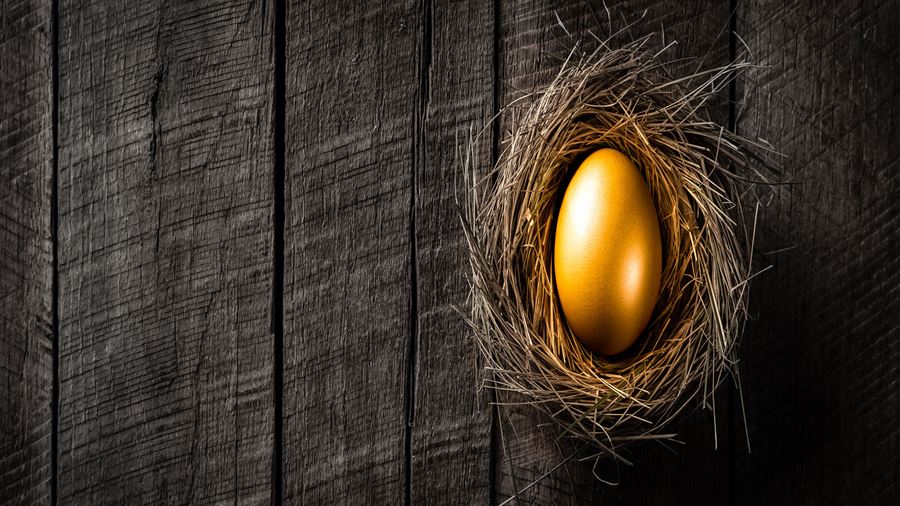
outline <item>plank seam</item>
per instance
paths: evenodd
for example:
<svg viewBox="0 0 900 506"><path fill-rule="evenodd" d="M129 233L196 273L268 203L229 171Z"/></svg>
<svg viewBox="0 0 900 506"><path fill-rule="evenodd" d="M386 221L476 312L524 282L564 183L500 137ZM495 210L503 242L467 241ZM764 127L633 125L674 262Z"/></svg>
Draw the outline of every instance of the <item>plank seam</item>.
<svg viewBox="0 0 900 506"><path fill-rule="evenodd" d="M492 90L491 161L491 167L495 167L499 157L499 146L500 126L499 122L500 100L500 85L499 81L500 67L501 24L501 7L500 0L493 0L492 4L493 12L492 55ZM491 407L490 427L489 484L489 501L493 504L499 504L499 493L497 481L498 467L498 459L500 450L499 435L500 425L499 411L493 407L497 405L497 392L491 388L490 395Z"/></svg>
<svg viewBox="0 0 900 506"><path fill-rule="evenodd" d="M412 168L410 176L409 225L410 283L409 336L407 350L407 367L405 408L406 418L404 441L404 501L407 506L412 505L412 432L415 415L416 369L417 359L418 323L418 282L416 217L417 193L417 171L425 167L425 123L430 92L429 80L432 46L432 8L430 0L422 0L422 34L419 73L419 86L413 121L414 129L412 149Z"/></svg>
<svg viewBox="0 0 900 506"><path fill-rule="evenodd" d="M274 66L273 101L273 270L271 311L272 315L273 350L273 408L272 504L279 505L283 503L283 485L282 468L283 440L284 312L284 235L285 213L285 119L286 97L285 79L286 59L286 9L285 0L274 0L273 53Z"/></svg>

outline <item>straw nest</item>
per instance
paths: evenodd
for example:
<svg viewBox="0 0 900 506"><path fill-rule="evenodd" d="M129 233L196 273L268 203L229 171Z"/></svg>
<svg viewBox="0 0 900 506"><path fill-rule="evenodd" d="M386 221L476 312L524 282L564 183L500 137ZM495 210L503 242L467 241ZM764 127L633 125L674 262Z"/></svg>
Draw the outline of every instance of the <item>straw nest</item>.
<svg viewBox="0 0 900 506"><path fill-rule="evenodd" d="M548 87L526 95L502 111L511 125L493 170L476 178L474 141L464 159L468 190L462 218L470 257L471 312L469 320L486 372L483 384L498 391L498 403L524 402L540 408L558 421L564 434L581 439L594 447L593 456L610 455L627 462L617 451L622 444L636 440L674 437L663 430L675 416L698 403L714 409L713 393L728 375L737 382L736 354L745 316L752 245L752 213L741 210L738 188L748 179L763 180L768 161L756 155L767 149L739 137L709 119L703 106L729 84L737 72L749 65L743 61L695 73L685 78L673 78L659 54L646 51L648 37L613 48L607 39L588 55L573 51ZM641 170L656 205L663 238L664 260L661 291L649 325L628 353L614 359L593 354L574 337L559 309L552 270L554 222L564 186L580 158L601 147L611 147L628 155Z"/></svg>

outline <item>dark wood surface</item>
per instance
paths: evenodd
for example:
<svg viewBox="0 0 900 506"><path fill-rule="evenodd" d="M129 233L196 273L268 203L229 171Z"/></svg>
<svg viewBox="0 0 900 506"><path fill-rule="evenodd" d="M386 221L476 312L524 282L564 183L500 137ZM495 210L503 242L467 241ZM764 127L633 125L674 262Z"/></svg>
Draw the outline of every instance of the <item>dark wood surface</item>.
<svg viewBox="0 0 900 506"><path fill-rule="evenodd" d="M374 4L341 0L325 2L59 2L57 45L50 30L56 22L50 2L6 0L0 13L0 504L103 503L486 504L512 499L512 504L897 504L900 467L898 192L900 112L900 6L896 0L813 2L574 2L393 0ZM477 359L458 310L466 311L466 255L455 206L463 191L459 149L502 105L551 80L572 44L634 22L626 38L656 32L655 49L677 40L668 56L701 58L710 67L744 54L760 64L708 110L713 118L751 137L764 138L783 154L786 185L753 188L763 202L756 246L760 271L751 291L751 313L740 361L748 434L737 394L728 386L717 395L717 414L697 409L676 423L680 445L637 444L627 450L632 467L563 460L575 450L546 419L527 408L494 410L492 392L480 391ZM514 109L478 140L478 170L489 168L516 113ZM58 233L51 219L58 194Z"/></svg>
<svg viewBox="0 0 900 506"><path fill-rule="evenodd" d="M837 2L827 6L814 1L764 2L740 10L737 28L757 60L768 64L747 76L737 129L745 135L767 139L785 155L783 161L790 186L758 191L772 203L762 210L762 228L758 247L763 265L773 265L752 288L754 322L748 327L741 364L751 449L736 454L735 504L900 504L900 299L900 70L900 2Z"/></svg>
<svg viewBox="0 0 900 506"><path fill-rule="evenodd" d="M264 504L270 501L273 439L272 344L269 315L272 275L272 12L253 2L144 2L61 2L59 22L59 238L60 311L59 360L59 503L66 504L148 503L163 504L230 502Z"/></svg>
<svg viewBox="0 0 900 506"><path fill-rule="evenodd" d="M351 504L396 502L405 496L408 395L407 389L414 272L411 268L412 189L423 18L421 6L410 0L375 3L334 0L314 3L296 1L287 5L286 98L284 333L284 500L297 504L328 502Z"/></svg>
<svg viewBox="0 0 900 506"><path fill-rule="evenodd" d="M51 31L50 1L25 1L4 4L0 11L0 505L45 504L51 499L52 463L51 445L52 361L52 250L51 209L52 167L51 68L50 61Z"/></svg>
<svg viewBox="0 0 900 506"><path fill-rule="evenodd" d="M468 260L457 208L463 202L465 188L459 168L466 154L464 144L471 138L476 139L477 173L485 174L490 164L493 145L493 130L485 127L492 117L495 106L494 85L494 7L490 2L468 0L459 2L425 2L425 36L422 46L416 159L413 185L416 287L414 369L411 386L411 464L408 486L412 504L488 504L492 495L491 452L491 413L489 392L476 390L480 378L473 341L466 339L467 330L459 311L466 308Z"/></svg>

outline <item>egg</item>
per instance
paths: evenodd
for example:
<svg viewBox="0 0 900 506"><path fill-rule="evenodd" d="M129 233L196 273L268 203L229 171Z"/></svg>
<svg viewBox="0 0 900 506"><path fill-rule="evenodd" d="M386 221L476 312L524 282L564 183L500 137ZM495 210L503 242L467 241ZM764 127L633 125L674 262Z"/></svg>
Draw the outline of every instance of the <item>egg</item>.
<svg viewBox="0 0 900 506"><path fill-rule="evenodd" d="M617 355L634 343L648 323L658 298L662 272L662 244L657 213L650 191L637 167L627 156L617 150L604 148L590 154L576 170L564 193L556 224L553 265L558 297L564 316L575 336L594 352L605 355Z"/></svg>

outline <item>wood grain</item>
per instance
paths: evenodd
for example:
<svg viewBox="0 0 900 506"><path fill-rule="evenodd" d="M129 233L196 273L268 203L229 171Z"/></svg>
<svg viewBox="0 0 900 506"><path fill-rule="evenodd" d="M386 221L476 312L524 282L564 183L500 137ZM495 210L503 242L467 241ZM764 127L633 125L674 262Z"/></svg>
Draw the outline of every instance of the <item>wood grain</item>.
<svg viewBox="0 0 900 506"><path fill-rule="evenodd" d="M283 497L288 504L482 504L502 501L536 481L513 504L900 504L900 350L897 317L900 312L900 144L900 3L895 0L730 2L738 13L735 49L764 64L737 84L738 132L768 140L782 153L788 185L753 189L764 200L756 243L760 267L774 266L755 280L740 366L752 453L746 452L740 403L727 386L718 398L718 450L714 449L713 419L707 411L692 412L673 427L685 445L636 444L626 450L635 467L563 460L577 449L532 408L510 408L496 419L487 392L478 393L479 370L458 309L466 311L466 256L455 203L463 195L458 148L499 107L551 80L571 46L591 30L604 37L612 27L635 21L624 39L660 31L653 48L676 40L669 57L704 57L708 67L729 60L728 2L597 1L435 0L287 2L284 53L275 32L276 4L246 0L59 1L58 236L53 236L54 147L51 1L7 0L0 9L0 505L51 503L55 461L60 504L270 503L273 497L277 352L271 324L283 317ZM59 455L52 455L53 303L59 306ZM518 113L513 109L478 141L479 167L485 170ZM276 130L284 106L284 228L276 232ZM721 124L730 120L725 96L708 111ZM284 272L272 250L275 232L284 233ZM53 298L54 239L58 245L59 299ZM273 314L272 295L283 288L283 313ZM594 472L621 485L602 485ZM285 104L279 97L283 61Z"/></svg>
<svg viewBox="0 0 900 506"><path fill-rule="evenodd" d="M532 504L569 503L652 504L663 503L720 504L728 501L729 483L728 393L724 391L720 398L718 450L714 449L713 419L708 411L696 411L672 427L684 445L672 445L673 452L654 443L638 444L626 449L626 456L636 464L633 468L604 462L594 469L592 461L578 461L584 452L567 461L579 449L572 442L557 439L559 432L550 420L525 407L505 410L500 428L503 441L496 456L500 500L524 489L515 502ZM708 1L686 4L668 2L638 1L607 4L613 25L601 2L532 2L501 1L500 104L507 104L523 93L550 82L576 40L591 48L589 30L602 38L629 22L635 23L623 37L627 39L657 32L651 47L660 48L673 41L678 41L668 54L669 58L700 58L708 67L728 62L728 9L725 3ZM728 120L726 96L709 110L712 117L724 124ZM513 110L503 118L503 136L514 122L517 112ZM594 473L603 479L620 482L618 486L607 486L594 477ZM694 70L699 60L694 60L683 67L685 71Z"/></svg>
<svg viewBox="0 0 900 506"><path fill-rule="evenodd" d="M50 33L50 1L32 0L4 3L0 11L0 505L47 504L51 495L51 475L52 317L52 251L51 212L52 149Z"/></svg>
<svg viewBox="0 0 900 506"><path fill-rule="evenodd" d="M407 387L411 331L412 281L411 220L416 100L420 79L421 5L410 0L373 3L331 0L324 2L292 2L287 6L286 49L285 259L284 292L284 496L286 503L313 504L399 503L406 496L406 438L409 397Z"/></svg>
<svg viewBox="0 0 900 506"><path fill-rule="evenodd" d="M838 1L824 5L810 1L744 3L740 6L738 28L756 59L768 66L755 70L744 83L746 97L738 127L742 134L766 139L782 152L788 186L759 191L770 205L762 210L758 249L763 255L760 267L773 266L752 288L753 313L759 318L750 325L742 354L742 370L752 453L738 452L735 504L900 504L900 348L897 316L900 312L900 147L897 143L900 119L900 2L867 0L860 2Z"/></svg>
<svg viewBox="0 0 900 506"><path fill-rule="evenodd" d="M457 209L465 199L461 165L466 143L485 129L477 144L476 158L483 175L491 163L493 130L489 125L494 105L493 58L494 13L491 2L473 1L456 2L425 2L425 41L420 89L422 137L417 150L415 191L416 299L416 348L410 482L412 504L486 504L491 502L491 412L487 391L477 392L481 373L476 362L476 351L460 311L467 311L468 286L463 275L468 271L468 255Z"/></svg>
<svg viewBox="0 0 900 506"><path fill-rule="evenodd" d="M60 341L59 500L75 504L226 502L263 504L269 502L272 458L272 341L269 315L272 289L272 6L247 1L178 3L151 0L132 3L63 1L60 6L60 140L59 163Z"/></svg>

